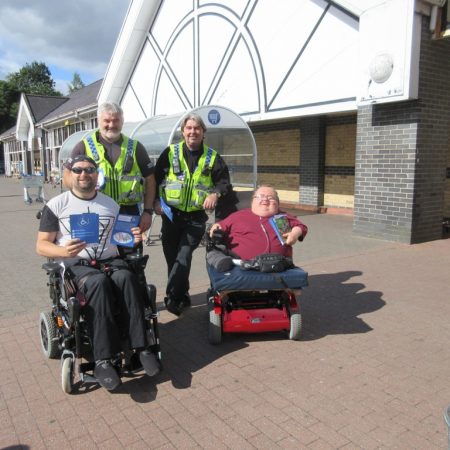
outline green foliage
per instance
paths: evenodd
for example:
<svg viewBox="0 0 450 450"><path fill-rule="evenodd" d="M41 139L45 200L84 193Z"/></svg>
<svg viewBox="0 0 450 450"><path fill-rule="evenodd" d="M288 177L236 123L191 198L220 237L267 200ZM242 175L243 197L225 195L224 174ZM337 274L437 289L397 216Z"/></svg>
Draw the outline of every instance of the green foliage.
<svg viewBox="0 0 450 450"><path fill-rule="evenodd" d="M43 62L39 63L35 61L30 64L27 64L18 71L8 75L5 80L0 80L0 133L14 126L18 111L21 93L37 95L62 96L62 94L54 89L55 83L47 66Z"/></svg>
<svg viewBox="0 0 450 450"><path fill-rule="evenodd" d="M18 71L7 76L7 82L9 82L13 88L22 93L38 95L61 96L62 94L54 89L55 83L52 78L50 71L44 63L39 63L35 61L30 64L27 64Z"/></svg>
<svg viewBox="0 0 450 450"><path fill-rule="evenodd" d="M69 95L70 94L74 92L86 86L85 85L80 76L79 73L75 72L73 75L73 77L72 82L68 84Z"/></svg>
<svg viewBox="0 0 450 450"><path fill-rule="evenodd" d="M16 90L7 82L3 80L0 80L0 133L14 126L16 120L17 110L17 106L20 99L20 93Z"/></svg>

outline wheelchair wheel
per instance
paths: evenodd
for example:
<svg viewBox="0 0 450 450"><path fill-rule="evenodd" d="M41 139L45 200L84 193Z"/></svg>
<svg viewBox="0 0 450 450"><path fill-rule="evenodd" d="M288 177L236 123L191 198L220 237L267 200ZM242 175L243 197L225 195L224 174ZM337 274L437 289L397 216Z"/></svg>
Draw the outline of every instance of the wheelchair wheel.
<svg viewBox="0 0 450 450"><path fill-rule="evenodd" d="M44 354L47 358L52 359L57 358L59 354L57 325L54 317L51 312L41 312L40 317L39 325L40 333L40 337L41 347Z"/></svg>
<svg viewBox="0 0 450 450"><path fill-rule="evenodd" d="M292 340L299 340L301 336L302 326L302 318L300 313L292 313L290 318L290 322L289 339Z"/></svg>
<svg viewBox="0 0 450 450"><path fill-rule="evenodd" d="M73 361L71 357L67 357L63 359L61 366L61 375L62 389L66 394L70 394L72 391L73 382L74 378L73 369Z"/></svg>
<svg viewBox="0 0 450 450"><path fill-rule="evenodd" d="M222 343L222 331L221 316L216 314L212 309L209 313L208 339L210 343L216 345Z"/></svg>

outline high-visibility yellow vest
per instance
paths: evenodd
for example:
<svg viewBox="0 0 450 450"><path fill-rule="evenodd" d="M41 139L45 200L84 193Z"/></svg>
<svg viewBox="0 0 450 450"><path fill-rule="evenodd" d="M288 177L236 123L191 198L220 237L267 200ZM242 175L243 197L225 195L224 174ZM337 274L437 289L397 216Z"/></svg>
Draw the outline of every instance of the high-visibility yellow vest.
<svg viewBox="0 0 450 450"><path fill-rule="evenodd" d="M121 154L113 167L106 157L106 152L103 146L97 139L95 131L91 136L83 139L87 155L95 160L99 167L99 171L103 173L104 179L103 185L99 187L101 191L112 198L121 205L133 205L143 202L144 185L144 181L136 159L136 153L137 141L122 135Z"/></svg>
<svg viewBox="0 0 450 450"><path fill-rule="evenodd" d="M184 141L175 144L171 144L169 152L169 160L170 166L169 171L160 187L160 195L168 205L172 206L179 210L189 212L202 210L205 199L212 191L214 187L211 175L212 168L217 155L216 151L204 145L203 152L193 173L191 175L183 154L183 145Z"/></svg>

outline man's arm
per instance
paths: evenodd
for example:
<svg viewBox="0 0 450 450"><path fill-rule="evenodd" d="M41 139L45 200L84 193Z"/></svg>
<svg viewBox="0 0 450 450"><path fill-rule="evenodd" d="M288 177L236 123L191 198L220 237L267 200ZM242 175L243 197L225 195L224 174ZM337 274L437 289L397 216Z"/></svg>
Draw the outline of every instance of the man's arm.
<svg viewBox="0 0 450 450"><path fill-rule="evenodd" d="M152 221L152 213L148 212L145 212L146 209L153 209L153 205L155 200L156 184L154 173L155 169L144 146L138 141L136 149L136 160L144 183L143 206L144 210L140 220L139 227L143 233L150 228Z"/></svg>
<svg viewBox="0 0 450 450"><path fill-rule="evenodd" d="M160 215L163 213L160 202L159 197L159 185L164 181L167 171L169 167L169 161L168 157L170 148L168 147L163 150L156 163L155 168L155 199L153 207L158 215Z"/></svg>
<svg viewBox="0 0 450 450"><path fill-rule="evenodd" d="M218 155L217 155L212 169L211 176L214 186L214 192L207 196L203 205L204 209L214 209L217 205L219 198L226 195L230 189L230 180L229 171L227 166L222 158Z"/></svg>
<svg viewBox="0 0 450 450"><path fill-rule="evenodd" d="M301 241L302 241L304 236L303 231L303 229L299 226L294 226L291 230L290 232L284 234L283 237L286 238L286 244L291 246L295 244L296 242Z"/></svg>
<svg viewBox="0 0 450 450"><path fill-rule="evenodd" d="M290 245L294 245L298 241L302 242L308 231L307 226L296 217L288 214L288 219L291 227L291 231L283 236L286 238L286 244Z"/></svg>
<svg viewBox="0 0 450 450"><path fill-rule="evenodd" d="M156 183L154 174L152 173L144 179L145 187L144 185L144 211L140 220L139 226L142 232L144 232L151 227L152 220L152 214L145 211L147 209L152 209L155 201L156 187Z"/></svg>
<svg viewBox="0 0 450 450"><path fill-rule="evenodd" d="M58 232L47 232L39 231L38 234L36 246L36 251L39 255L51 258L63 258L74 257L82 250L86 247L86 243L81 241L78 239L73 239L67 242L66 246L60 246L54 243Z"/></svg>

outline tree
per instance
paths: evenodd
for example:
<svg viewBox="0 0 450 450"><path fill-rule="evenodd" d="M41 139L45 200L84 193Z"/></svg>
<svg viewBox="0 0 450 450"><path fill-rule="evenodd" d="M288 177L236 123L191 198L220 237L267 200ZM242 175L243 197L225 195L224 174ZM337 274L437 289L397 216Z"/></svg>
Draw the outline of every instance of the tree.
<svg viewBox="0 0 450 450"><path fill-rule="evenodd" d="M51 73L48 67L44 63L35 61L30 64L27 64L18 71L7 76L6 81L10 83L11 87L20 93L39 95L62 96L62 94L54 89L55 83L51 76Z"/></svg>
<svg viewBox="0 0 450 450"><path fill-rule="evenodd" d="M18 102L20 98L20 93L11 87L9 83L3 80L0 80L0 133L10 128L14 125L16 121L17 109Z"/></svg>
<svg viewBox="0 0 450 450"><path fill-rule="evenodd" d="M85 87L85 85L80 76L79 73L75 72L73 75L73 77L72 82L67 85L69 90L69 94L73 93L73 92Z"/></svg>
<svg viewBox="0 0 450 450"><path fill-rule="evenodd" d="M11 73L6 77L6 80L0 80L0 133L10 128L15 125L20 99L21 93L38 95L61 96L63 95L54 89L55 83L52 78L50 71L44 63L32 62L31 64L27 64L17 72Z"/></svg>

